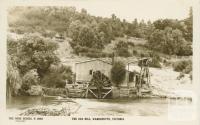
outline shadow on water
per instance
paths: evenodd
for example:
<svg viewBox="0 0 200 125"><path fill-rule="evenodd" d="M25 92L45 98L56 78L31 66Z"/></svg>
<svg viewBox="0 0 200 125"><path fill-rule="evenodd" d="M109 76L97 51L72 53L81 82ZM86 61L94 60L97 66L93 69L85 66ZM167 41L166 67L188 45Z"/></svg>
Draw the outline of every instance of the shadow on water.
<svg viewBox="0 0 200 125"><path fill-rule="evenodd" d="M17 97L12 97L6 100L7 106L8 109L12 108L23 109L29 108L35 106L39 106L50 105L54 104L58 104L62 103L55 98L57 97L45 98L44 98L40 96L19 96Z"/></svg>

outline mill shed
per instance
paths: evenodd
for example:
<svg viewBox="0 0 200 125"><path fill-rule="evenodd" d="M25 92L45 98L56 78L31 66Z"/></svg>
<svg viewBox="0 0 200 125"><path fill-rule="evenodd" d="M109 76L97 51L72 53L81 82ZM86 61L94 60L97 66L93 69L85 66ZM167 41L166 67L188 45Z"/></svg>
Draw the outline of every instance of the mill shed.
<svg viewBox="0 0 200 125"><path fill-rule="evenodd" d="M105 75L110 78L111 73L110 73L112 66L112 64L108 62L98 59L92 59L94 60L89 60L75 63L75 64L76 82L87 82L91 81L93 73L93 72L98 71L99 71Z"/></svg>
<svg viewBox="0 0 200 125"><path fill-rule="evenodd" d="M83 61L75 63L74 68L75 75L75 79L72 85L70 85L66 84L66 88L68 88L70 97L84 97L88 98L89 97L102 98L113 97L111 98L126 97L130 97L133 95L137 95L134 93L141 93L140 89L144 84L149 83L149 72L147 63L147 59L138 60L141 62L140 66L134 66L133 63L137 63L139 61L129 62L126 68L125 77L123 81L118 85L117 86L112 83L111 76L112 63L99 59L90 59L92 60Z"/></svg>

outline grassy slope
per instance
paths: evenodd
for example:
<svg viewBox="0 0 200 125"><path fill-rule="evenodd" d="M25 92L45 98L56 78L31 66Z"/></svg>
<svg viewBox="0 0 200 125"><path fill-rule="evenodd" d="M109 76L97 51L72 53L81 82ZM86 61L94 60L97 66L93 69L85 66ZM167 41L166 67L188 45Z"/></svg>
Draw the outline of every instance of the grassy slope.
<svg viewBox="0 0 200 125"><path fill-rule="evenodd" d="M128 38L123 37L117 37L119 38L115 38L115 40L112 40L110 44L106 45L103 51L103 52L110 53L114 52L114 48L115 46L119 41L130 42L134 44L136 49L139 50L140 49L137 49L140 45L144 45L147 41L145 39L132 37ZM132 49L131 47L129 51L132 53Z"/></svg>

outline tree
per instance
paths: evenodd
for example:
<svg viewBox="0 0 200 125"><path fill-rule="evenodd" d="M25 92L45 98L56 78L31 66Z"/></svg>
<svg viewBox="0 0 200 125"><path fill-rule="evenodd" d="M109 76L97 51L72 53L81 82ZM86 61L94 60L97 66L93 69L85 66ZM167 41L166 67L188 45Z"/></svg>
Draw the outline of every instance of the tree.
<svg viewBox="0 0 200 125"><path fill-rule="evenodd" d="M122 81L123 83L123 81L125 78L126 71L125 66L123 62L117 61L119 62L115 62L111 70L111 77L112 83L113 81L116 85L117 87Z"/></svg>
<svg viewBox="0 0 200 125"><path fill-rule="evenodd" d="M7 60L7 72L6 87L6 95L9 99L9 97L18 95L18 92L21 87L22 83L22 80L19 72L17 67L16 66L16 61L13 59L12 58L10 55L8 55Z"/></svg>
<svg viewBox="0 0 200 125"><path fill-rule="evenodd" d="M75 42L78 42L79 38L79 32L81 28L81 24L80 20L76 20L72 22L71 23L69 27L68 33L69 35L72 39L75 44L79 44Z"/></svg>
<svg viewBox="0 0 200 125"><path fill-rule="evenodd" d="M186 32L185 36L186 40L190 41L191 42L192 42L193 32L193 11L192 7L190 7L189 16L188 18L184 20L184 22L186 26Z"/></svg>
<svg viewBox="0 0 200 125"><path fill-rule="evenodd" d="M78 41L79 45L83 46L92 47L94 46L92 45L94 45L96 41L95 40L95 36L96 38L94 31L88 26L90 25L83 25L80 29L79 33L79 37Z"/></svg>
<svg viewBox="0 0 200 125"><path fill-rule="evenodd" d="M41 78L43 76L48 69L51 64L60 62L59 61L59 60L55 53L55 50L57 50L58 46L54 41L53 43L50 39L46 39L38 35L34 34L32 35L28 35L17 41L17 51L14 57L16 58L17 67L19 70L20 74L24 75L27 72L32 69L37 69L38 74ZM15 51L15 48L11 48L9 49L14 49ZM8 46L11 47L13 46Z"/></svg>
<svg viewBox="0 0 200 125"><path fill-rule="evenodd" d="M154 25L150 22L152 21L148 21L147 24L147 26L145 32L145 38L148 39L149 39L149 38L155 29Z"/></svg>
<svg viewBox="0 0 200 125"><path fill-rule="evenodd" d="M103 33L104 33L104 39L105 37L104 43L106 44L110 43L114 36L113 37L112 31L113 33L112 28L110 24L105 22L106 21L102 22L104 21L100 22L98 25L98 29L97 27L98 31L98 32Z"/></svg>
<svg viewBox="0 0 200 125"><path fill-rule="evenodd" d="M153 50L162 51L163 44L162 43L164 40L164 32L161 30L158 29L154 30L154 31L150 36L148 42L148 47Z"/></svg>
<svg viewBox="0 0 200 125"><path fill-rule="evenodd" d="M153 50L159 51L168 54L173 55L179 55L181 56L186 55L190 55L192 54L192 50L191 45L187 44L186 40L184 39L182 31L178 29L172 29L171 27L167 27L163 30L156 29L150 36L148 42L148 46Z"/></svg>

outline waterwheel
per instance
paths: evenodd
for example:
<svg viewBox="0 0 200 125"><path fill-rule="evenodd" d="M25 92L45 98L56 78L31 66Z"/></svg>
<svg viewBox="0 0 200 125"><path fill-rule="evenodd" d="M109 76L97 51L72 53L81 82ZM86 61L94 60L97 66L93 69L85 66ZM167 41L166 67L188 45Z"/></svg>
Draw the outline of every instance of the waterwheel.
<svg viewBox="0 0 200 125"><path fill-rule="evenodd" d="M106 87L111 87L111 82L108 77L99 71L95 71L94 73L93 71L93 75L91 81L89 85L89 89L92 85L92 87L95 87L95 89L93 90L90 89L90 93L92 90L92 94L97 96L94 97L100 98L104 98L106 94L107 96L108 92L104 92L103 89ZM95 92L95 90L96 88L97 92Z"/></svg>

